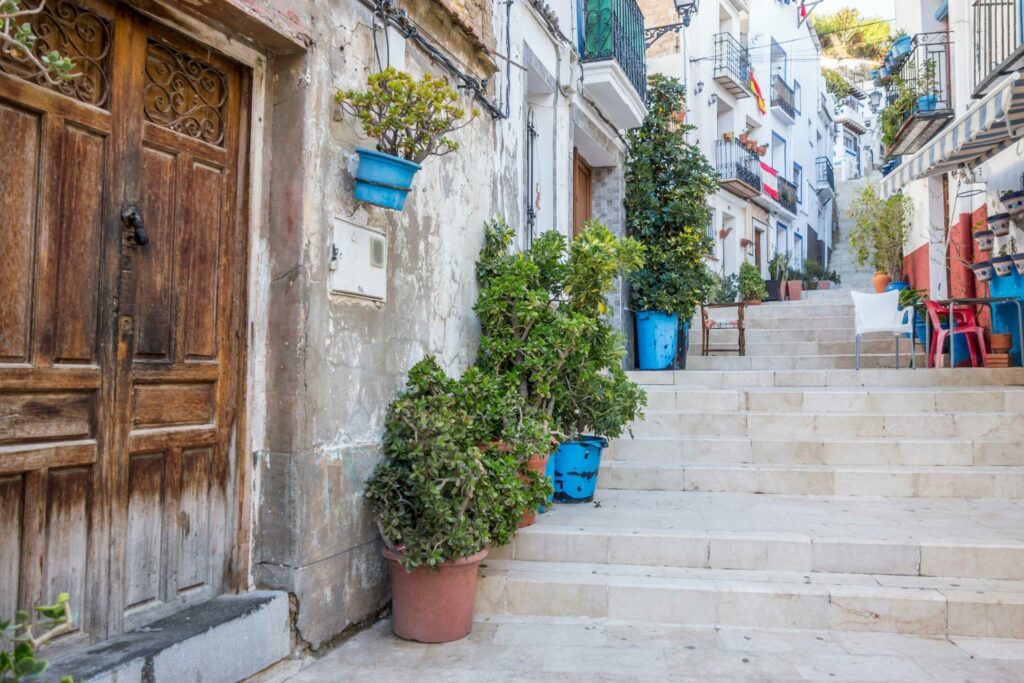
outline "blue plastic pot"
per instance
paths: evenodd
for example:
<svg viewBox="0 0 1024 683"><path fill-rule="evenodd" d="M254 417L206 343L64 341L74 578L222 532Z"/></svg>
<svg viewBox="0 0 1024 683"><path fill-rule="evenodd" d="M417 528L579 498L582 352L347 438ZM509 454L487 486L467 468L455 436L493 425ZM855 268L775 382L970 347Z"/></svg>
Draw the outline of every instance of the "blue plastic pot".
<svg viewBox="0 0 1024 683"><path fill-rule="evenodd" d="M416 172L421 168L419 164L391 155L363 148L357 148L359 159L359 165L355 178L355 187L354 196L358 200L393 210L402 210Z"/></svg>
<svg viewBox="0 0 1024 683"><path fill-rule="evenodd" d="M636 313L637 342L639 369L644 370L661 370L671 367L676 357L678 343L679 323L678 315L670 315L659 312L640 311Z"/></svg>
<svg viewBox="0 0 1024 683"><path fill-rule="evenodd" d="M917 98L916 105L916 112L923 113L934 112L937 107L938 96L934 94L929 95L924 95Z"/></svg>
<svg viewBox="0 0 1024 683"><path fill-rule="evenodd" d="M890 282L886 287L885 291L900 291L905 290L909 288L909 283L905 282Z"/></svg>
<svg viewBox="0 0 1024 683"><path fill-rule="evenodd" d="M897 59L911 52L912 48L912 36L901 36L894 41L891 50L891 54Z"/></svg>
<svg viewBox="0 0 1024 683"><path fill-rule="evenodd" d="M567 442L560 445L552 459L554 463L554 501L560 503L584 503L593 501L596 486L602 448L607 442L596 437L586 437L580 440Z"/></svg>

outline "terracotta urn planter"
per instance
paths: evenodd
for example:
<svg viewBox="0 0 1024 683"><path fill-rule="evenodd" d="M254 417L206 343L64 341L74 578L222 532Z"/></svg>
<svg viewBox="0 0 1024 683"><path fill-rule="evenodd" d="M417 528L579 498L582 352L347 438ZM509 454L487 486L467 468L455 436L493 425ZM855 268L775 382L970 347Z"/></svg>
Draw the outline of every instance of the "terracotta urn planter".
<svg viewBox="0 0 1024 683"><path fill-rule="evenodd" d="M883 293L888 285L891 283L892 279L888 273L882 272L875 272L872 282L875 289L876 293Z"/></svg>
<svg viewBox="0 0 1024 683"><path fill-rule="evenodd" d="M546 475L547 464L550 454L545 454L541 455L535 454L530 456L525 469L531 472L536 472L542 475ZM528 527L536 521L537 509L529 509L524 511L523 516L518 525L521 528Z"/></svg>
<svg viewBox="0 0 1024 683"><path fill-rule="evenodd" d="M793 301L797 301L801 299L803 288L803 283L799 280L789 280L786 284L786 290L789 300Z"/></svg>
<svg viewBox="0 0 1024 683"><path fill-rule="evenodd" d="M392 625L395 635L404 639L427 643L449 642L466 637L471 632L479 563L488 555L485 549L469 557L446 562L436 568L420 567L408 572L400 563L401 554L385 549L381 552L390 564L392 581Z"/></svg>
<svg viewBox="0 0 1024 683"><path fill-rule="evenodd" d="M829 280L818 280L818 289L821 290L830 289L833 283Z"/></svg>
<svg viewBox="0 0 1024 683"><path fill-rule="evenodd" d="M1012 334L992 334L990 338L990 344L992 352L1001 354L1008 353L1012 346Z"/></svg>

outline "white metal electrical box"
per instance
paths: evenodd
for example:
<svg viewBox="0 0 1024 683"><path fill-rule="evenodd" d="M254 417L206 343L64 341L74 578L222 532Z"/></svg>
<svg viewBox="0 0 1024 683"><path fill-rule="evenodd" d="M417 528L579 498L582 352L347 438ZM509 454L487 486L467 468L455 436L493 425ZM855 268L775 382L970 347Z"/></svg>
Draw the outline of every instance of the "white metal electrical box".
<svg viewBox="0 0 1024 683"><path fill-rule="evenodd" d="M348 294L381 301L386 301L387 283L387 236L383 233L340 218L334 218L333 244L330 265L330 288L333 293Z"/></svg>

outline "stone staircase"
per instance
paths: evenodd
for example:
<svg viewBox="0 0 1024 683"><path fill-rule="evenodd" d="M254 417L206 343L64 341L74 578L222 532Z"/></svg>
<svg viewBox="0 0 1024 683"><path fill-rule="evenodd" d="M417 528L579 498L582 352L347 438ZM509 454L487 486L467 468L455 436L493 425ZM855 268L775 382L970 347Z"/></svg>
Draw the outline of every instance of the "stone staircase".
<svg viewBox="0 0 1024 683"><path fill-rule="evenodd" d="M650 397L645 419L632 426L634 437L616 440L604 455L595 504L557 506L487 559L478 591L478 618L590 618L664 624L877 632L952 637L1024 638L1024 369L891 369L891 350L873 345L863 371L852 370L852 323L847 291L817 292L805 302L763 305L751 316L748 357L691 355L687 371L635 373Z"/></svg>
<svg viewBox="0 0 1024 683"><path fill-rule="evenodd" d="M853 256L847 238L854 224L849 217L849 207L863 188L870 184L877 188L881 182L881 174L876 171L863 178L841 181L837 185L837 198L839 214L839 226L840 238L835 245L832 252L829 266L829 270L835 270L840 276L842 287L848 290L873 292L872 278L874 273L871 268L858 266Z"/></svg>

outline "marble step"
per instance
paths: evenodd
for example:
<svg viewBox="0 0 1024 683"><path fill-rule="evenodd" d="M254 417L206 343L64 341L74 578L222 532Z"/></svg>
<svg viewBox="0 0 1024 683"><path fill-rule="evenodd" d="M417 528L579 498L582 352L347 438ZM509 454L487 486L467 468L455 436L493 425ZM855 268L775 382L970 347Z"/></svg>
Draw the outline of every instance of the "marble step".
<svg viewBox="0 0 1024 683"><path fill-rule="evenodd" d="M929 388L878 387L874 388L860 387L751 389L714 389L652 386L647 388L647 410L655 411L690 410L699 409L709 411L768 411L773 410L819 412L958 412L963 413L1007 411L1024 415L1024 387L985 386Z"/></svg>
<svg viewBox="0 0 1024 683"><path fill-rule="evenodd" d="M855 338L855 330L852 325L848 327L826 328L813 326L805 329L748 329L745 333L746 340L748 345L755 343L768 343L828 341L848 341ZM718 329L711 332L712 346L729 344L735 346L738 339L738 331L731 329ZM699 325L690 329L688 340L691 354L699 352L702 334Z"/></svg>
<svg viewBox="0 0 1024 683"><path fill-rule="evenodd" d="M789 315L763 316L745 316L745 325L748 330L802 329L846 327L853 328L855 324L853 313L843 315L813 315L807 313L808 309L801 309ZM691 329L699 329L699 321L691 325Z"/></svg>
<svg viewBox="0 0 1024 683"><path fill-rule="evenodd" d="M844 465L979 466L983 467L1024 466L1024 450L1019 439L974 439L848 438L826 437L818 439L804 439L781 437L769 439L731 436L680 436L657 438L614 439L605 452L603 461L641 461L656 464L678 465L708 463L731 464L753 463L783 465L813 464Z"/></svg>
<svg viewBox="0 0 1024 683"><path fill-rule="evenodd" d="M797 370L820 369L856 369L855 354L813 355L739 356L734 354L726 355L703 356L691 353L686 357L687 370ZM893 351L886 353L861 353L860 364L861 369L897 369L895 353ZM899 360L899 368L910 368L911 363L909 343L901 346L901 354ZM924 353L919 351L916 356L922 366L926 362Z"/></svg>
<svg viewBox="0 0 1024 683"><path fill-rule="evenodd" d="M815 356L830 356L853 355L856 351L854 337L851 333L845 340L813 341L755 341L748 339L745 346L745 357ZM861 346L862 359L864 355L884 354L891 355L895 353L896 341L891 334L886 338L863 339ZM710 350L712 354L735 357L736 353L735 346L737 342L718 335L713 332L711 337ZM900 339L901 366L905 366L909 361L911 343L909 339ZM702 353L701 339L694 340L691 335L688 359L697 357ZM922 350L919 345L919 359L924 363Z"/></svg>
<svg viewBox="0 0 1024 683"><path fill-rule="evenodd" d="M1015 523L1023 504L1003 499L977 501L880 499L873 514L863 514L859 499L848 497L823 497L811 498L702 493L688 494L717 507L703 516L688 508L671 515L657 509L641 514L621 509L622 502L640 497L671 501L674 493L601 490L596 498L602 505L556 505L554 510L540 516L536 524L521 531L510 545L491 550L491 558L543 562L573 562L655 566L675 568L813 572L899 576L906 579L951 576L967 580L1024 581L1024 541L1020 531L984 529L969 516L985 514L1007 527ZM741 516L745 510L781 512L781 519L749 519ZM789 520L801 509L815 522ZM752 503L751 498L777 498L769 503Z"/></svg>
<svg viewBox="0 0 1024 683"><path fill-rule="evenodd" d="M603 489L723 492L794 495L833 495L912 498L987 498L1024 499L1024 467L953 466L763 464L725 464L703 463L672 464L643 461L610 460L601 464L598 483Z"/></svg>
<svg viewBox="0 0 1024 683"><path fill-rule="evenodd" d="M507 615L604 618L648 623L865 631L940 636L969 636L1007 638L1024 638L1024 582L1003 582L998 589L986 583L955 579L918 579L869 575L817 574L801 572L754 572L739 570L675 569L658 566L535 562L487 558L481 568L476 597L476 617Z"/></svg>
<svg viewBox="0 0 1024 683"><path fill-rule="evenodd" d="M832 317L852 317L854 313L854 308L852 301L830 300L804 300L768 303L745 307L745 319L751 320L796 318L809 317L821 318Z"/></svg>
<svg viewBox="0 0 1024 683"><path fill-rule="evenodd" d="M740 436L776 438L917 438L1024 439L1024 420L1017 414L998 412L961 413L955 412L888 412L884 413L767 411L712 412L708 411L647 411L644 418L630 427L634 437L670 437L684 435L719 436Z"/></svg>
<svg viewBox="0 0 1024 683"><path fill-rule="evenodd" d="M738 370L632 371L628 374L632 380L642 385L652 387L676 386L690 388L764 388L787 387L934 387L971 386L1024 386L1024 368L989 369L985 368L921 368L915 369L863 369L859 371L850 369L766 370Z"/></svg>

